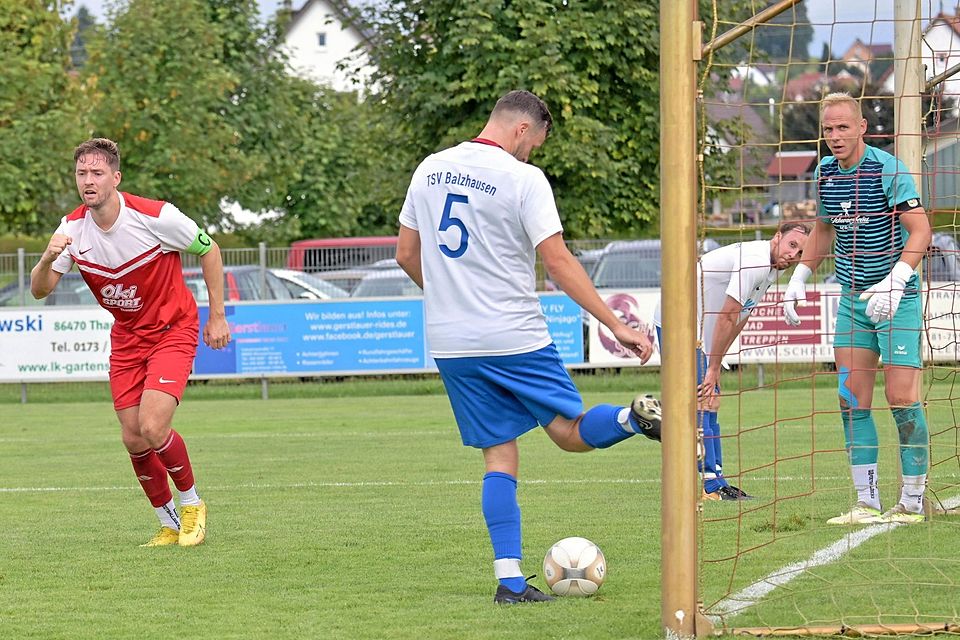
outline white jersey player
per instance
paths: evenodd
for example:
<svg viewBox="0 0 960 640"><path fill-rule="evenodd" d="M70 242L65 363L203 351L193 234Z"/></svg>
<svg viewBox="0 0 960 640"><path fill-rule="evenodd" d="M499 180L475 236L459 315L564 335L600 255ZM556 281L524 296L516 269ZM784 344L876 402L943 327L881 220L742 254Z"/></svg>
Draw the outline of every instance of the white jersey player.
<svg viewBox="0 0 960 640"><path fill-rule="evenodd" d="M493 600L504 604L552 599L527 583L521 571L520 513L516 495L519 460L517 437L539 425L565 451L583 451L610 446L640 432L659 439L659 403L651 397L641 397L630 407L599 406L583 412L583 403L553 344L536 294L534 264L538 251L552 279L574 300L610 329L619 342L646 362L653 345L644 335L621 323L600 298L580 264L566 248L552 191L542 171L526 163L530 152L544 143L553 122L549 110L538 97L526 91L515 91L501 97L479 137L426 158L414 174L400 216L397 262L424 291L428 340L450 400L464 445L482 449L486 468L480 501L494 551L494 572L500 583Z"/></svg>
<svg viewBox="0 0 960 640"><path fill-rule="evenodd" d="M698 307L697 311L698 327L697 370L700 401L697 419L703 430L704 454L700 468L703 478L703 498L709 500L738 500L751 498L743 490L729 484L723 476L720 431L718 420L720 371L725 355L767 290L777 279L782 271L799 260L810 229L801 222L789 222L781 225L771 240L743 242L719 248L704 254L698 264L697 275ZM661 311L659 303L653 320L662 343Z"/></svg>

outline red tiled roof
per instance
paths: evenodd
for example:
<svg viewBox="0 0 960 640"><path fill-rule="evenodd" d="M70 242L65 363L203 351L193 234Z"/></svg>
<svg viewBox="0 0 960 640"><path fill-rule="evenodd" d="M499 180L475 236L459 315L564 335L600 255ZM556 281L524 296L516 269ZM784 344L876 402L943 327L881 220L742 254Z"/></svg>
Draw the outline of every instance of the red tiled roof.
<svg viewBox="0 0 960 640"><path fill-rule="evenodd" d="M798 151L794 152L777 152L767 165L766 172L768 176L779 178L788 178L801 176L812 172L813 166L817 159L817 151Z"/></svg>
<svg viewBox="0 0 960 640"><path fill-rule="evenodd" d="M826 83L826 78L823 73L816 71L810 71L802 74L790 80L784 88L784 101L795 101L798 96L803 96L808 95L817 87Z"/></svg>

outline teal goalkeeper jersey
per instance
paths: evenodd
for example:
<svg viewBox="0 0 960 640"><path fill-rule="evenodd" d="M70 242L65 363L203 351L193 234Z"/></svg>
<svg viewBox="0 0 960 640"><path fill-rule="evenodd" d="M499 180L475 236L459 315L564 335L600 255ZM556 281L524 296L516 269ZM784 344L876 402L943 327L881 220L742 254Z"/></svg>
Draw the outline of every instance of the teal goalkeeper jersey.
<svg viewBox="0 0 960 640"><path fill-rule="evenodd" d="M837 278L842 285L856 291L865 290L888 275L901 256L908 234L900 222L900 213L921 206L913 178L902 163L895 156L867 144L864 155L858 165L848 170L842 169L834 156L828 156L822 159L815 173L818 187L819 205L818 219L834 226L836 233L835 253ZM915 273L908 282L905 296L917 295L919 281Z"/></svg>

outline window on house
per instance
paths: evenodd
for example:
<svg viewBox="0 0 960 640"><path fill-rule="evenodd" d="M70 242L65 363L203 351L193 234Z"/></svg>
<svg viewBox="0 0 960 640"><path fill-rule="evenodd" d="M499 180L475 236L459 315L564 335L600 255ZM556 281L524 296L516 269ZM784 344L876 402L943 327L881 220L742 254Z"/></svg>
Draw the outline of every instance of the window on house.
<svg viewBox="0 0 960 640"><path fill-rule="evenodd" d="M317 42L318 46L322 48L326 47L327 43L327 36L326 32L317 32Z"/></svg>

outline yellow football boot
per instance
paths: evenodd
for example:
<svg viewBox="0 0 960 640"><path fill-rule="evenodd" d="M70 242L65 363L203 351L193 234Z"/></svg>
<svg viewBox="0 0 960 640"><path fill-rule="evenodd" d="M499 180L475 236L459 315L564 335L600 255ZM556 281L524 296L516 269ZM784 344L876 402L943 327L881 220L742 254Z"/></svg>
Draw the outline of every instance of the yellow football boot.
<svg viewBox="0 0 960 640"><path fill-rule="evenodd" d="M164 526L163 526L151 540L144 544L140 545L142 547L157 547L161 546L178 545L180 534L177 530Z"/></svg>
<svg viewBox="0 0 960 640"><path fill-rule="evenodd" d="M205 540L207 507L202 500L199 505L181 505L180 511L181 521L181 526L179 534L179 546L193 546L198 545Z"/></svg>

